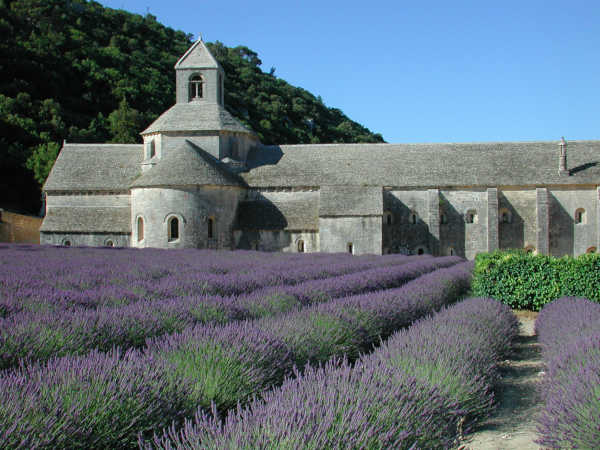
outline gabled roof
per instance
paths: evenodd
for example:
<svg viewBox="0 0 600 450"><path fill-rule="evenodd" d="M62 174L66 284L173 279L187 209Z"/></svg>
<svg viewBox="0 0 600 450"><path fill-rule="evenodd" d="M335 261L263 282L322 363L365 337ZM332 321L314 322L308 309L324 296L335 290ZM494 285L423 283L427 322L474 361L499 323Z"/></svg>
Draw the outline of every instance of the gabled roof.
<svg viewBox="0 0 600 450"><path fill-rule="evenodd" d="M242 175L249 187L316 187L326 185L352 185L416 187L502 186L600 184L600 141L567 141L568 168L572 176L558 176L559 140L543 142L519 142L404 144L336 144L290 145L257 147L250 152L247 163L250 170Z"/></svg>
<svg viewBox="0 0 600 450"><path fill-rule="evenodd" d="M40 231L45 232L98 232L131 233L131 207L49 207L40 230Z"/></svg>
<svg viewBox="0 0 600 450"><path fill-rule="evenodd" d="M243 181L236 175L229 171L225 165L221 163L209 154L191 142L186 140L183 144L167 150L154 167L146 171L136 180L132 183L131 187L175 186L206 185L229 186L244 186Z"/></svg>
<svg viewBox="0 0 600 450"><path fill-rule="evenodd" d="M178 61L175 65L175 69L197 69L212 68L222 70L220 65L205 45L201 38L196 41Z"/></svg>
<svg viewBox="0 0 600 450"><path fill-rule="evenodd" d="M381 186L321 186L320 190L319 209L319 216L360 216L383 215L383 196Z"/></svg>
<svg viewBox="0 0 600 450"><path fill-rule="evenodd" d="M141 174L140 164L143 158L143 144L65 144L61 150L53 167L43 187L43 191L64 191L68 190L83 191L111 191L128 190L131 182Z"/></svg>
<svg viewBox="0 0 600 450"><path fill-rule="evenodd" d="M177 103L160 116L146 129L141 134L145 134L157 132L182 131L219 131L223 130L227 131L251 134L254 134L245 127L224 108L220 105L215 103L201 102L191 102L187 103Z"/></svg>

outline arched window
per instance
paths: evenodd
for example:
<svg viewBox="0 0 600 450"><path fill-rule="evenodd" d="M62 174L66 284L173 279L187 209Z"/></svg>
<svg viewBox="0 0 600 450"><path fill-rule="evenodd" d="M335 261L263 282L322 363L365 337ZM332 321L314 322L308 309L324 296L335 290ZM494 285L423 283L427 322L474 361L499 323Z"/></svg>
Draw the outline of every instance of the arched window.
<svg viewBox="0 0 600 450"><path fill-rule="evenodd" d="M354 250L353 243L352 244L351 242L347 244L347 249L348 253L353 254Z"/></svg>
<svg viewBox="0 0 600 450"><path fill-rule="evenodd" d="M578 208L575 212L575 223L578 224L585 224L586 222L586 213L585 209L581 208Z"/></svg>
<svg viewBox="0 0 600 450"><path fill-rule="evenodd" d="M393 221L393 217L391 212L389 211L385 211L384 214L384 223L387 225L392 225Z"/></svg>
<svg viewBox="0 0 600 450"><path fill-rule="evenodd" d="M177 217L173 217L169 219L168 224L168 241L170 242L175 241L179 239L179 220Z"/></svg>
<svg viewBox="0 0 600 450"><path fill-rule="evenodd" d="M465 222L471 224L473 224L478 223L478 219L476 210L468 210L465 217Z"/></svg>
<svg viewBox="0 0 600 450"><path fill-rule="evenodd" d="M418 246L415 251L417 255L422 255L426 253L426 247L422 246Z"/></svg>
<svg viewBox="0 0 600 450"><path fill-rule="evenodd" d="M413 224L417 224L417 214L415 212L411 212L409 216L409 223L415 225Z"/></svg>
<svg viewBox="0 0 600 450"><path fill-rule="evenodd" d="M208 239L213 239L214 237L214 219L213 217L209 217L207 221L207 231Z"/></svg>
<svg viewBox="0 0 600 450"><path fill-rule="evenodd" d="M113 240L109 239L105 241L105 246L108 247L114 247L114 243Z"/></svg>
<svg viewBox="0 0 600 450"><path fill-rule="evenodd" d="M151 140L149 144L149 154L150 158L153 158L156 154L155 144L154 140Z"/></svg>
<svg viewBox="0 0 600 450"><path fill-rule="evenodd" d="M304 240L298 240L297 245L297 249L299 253L301 253L305 252Z"/></svg>
<svg viewBox="0 0 600 450"><path fill-rule="evenodd" d="M507 224L512 223L512 215L508 209L504 208L503 208L499 211L499 215L500 223Z"/></svg>
<svg viewBox="0 0 600 450"><path fill-rule="evenodd" d="M448 254L449 256L453 256L455 255L455 251L451 246L448 250Z"/></svg>
<svg viewBox="0 0 600 450"><path fill-rule="evenodd" d="M191 101L197 99L203 98L203 79L201 75L197 74L191 77L189 81L189 100Z"/></svg>
<svg viewBox="0 0 600 450"><path fill-rule="evenodd" d="M590 247L586 250L587 255L588 254L595 253L597 252L597 248L594 246Z"/></svg>
<svg viewBox="0 0 600 450"><path fill-rule="evenodd" d="M144 238L144 221L142 217L138 217L137 222L137 238L138 242L142 241Z"/></svg>

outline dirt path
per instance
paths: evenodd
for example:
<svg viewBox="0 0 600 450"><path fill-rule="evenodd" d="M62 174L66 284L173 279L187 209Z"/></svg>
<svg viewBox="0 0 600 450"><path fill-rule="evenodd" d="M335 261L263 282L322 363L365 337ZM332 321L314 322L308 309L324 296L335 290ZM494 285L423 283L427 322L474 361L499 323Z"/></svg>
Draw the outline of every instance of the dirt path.
<svg viewBox="0 0 600 450"><path fill-rule="evenodd" d="M497 390L498 400L498 406L493 416L481 423L474 433L467 435L459 448L465 450L489 450L493 449L504 450L512 449L525 450L538 449L542 448L533 442L537 435L535 431L535 417L541 406L537 386L541 379L543 367L537 338L534 334L534 324L537 313L525 311L515 311L521 325L519 337L516 342L514 352L510 359L503 362L501 368L502 379Z"/></svg>

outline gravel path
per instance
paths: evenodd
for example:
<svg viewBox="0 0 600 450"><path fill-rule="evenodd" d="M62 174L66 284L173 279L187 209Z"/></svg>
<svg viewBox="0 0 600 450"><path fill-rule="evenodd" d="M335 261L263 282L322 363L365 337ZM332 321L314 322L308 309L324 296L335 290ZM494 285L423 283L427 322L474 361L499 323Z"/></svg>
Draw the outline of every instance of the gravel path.
<svg viewBox="0 0 600 450"><path fill-rule="evenodd" d="M511 358L503 362L501 368L502 379L497 389L498 406L494 414L480 425L472 434L465 436L459 449L464 450L486 450L497 449L505 450L512 449L525 450L540 449L541 447L533 442L537 437L535 429L535 417L541 407L541 403L537 387L543 375L543 366L538 342L534 332L534 324L537 313L526 311L514 311L520 322L520 332Z"/></svg>

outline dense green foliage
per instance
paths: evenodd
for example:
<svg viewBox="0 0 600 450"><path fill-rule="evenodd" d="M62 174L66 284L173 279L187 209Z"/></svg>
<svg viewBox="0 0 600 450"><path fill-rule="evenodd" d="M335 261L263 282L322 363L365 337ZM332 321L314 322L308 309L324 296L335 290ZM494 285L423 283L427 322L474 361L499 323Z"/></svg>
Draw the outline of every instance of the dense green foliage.
<svg viewBox="0 0 600 450"><path fill-rule="evenodd" d="M0 0L0 161L0 189L14 195L2 199L6 206L34 211L39 207L39 184L44 181L57 154L57 147L64 139L74 142L141 142L138 133L175 102L174 64L191 44L191 35L161 25L151 14L143 16L109 8L84 0ZM258 54L243 46L229 48L218 42L208 45L225 70L226 109L257 133L264 144L280 144L330 142L383 142L381 135L373 133L345 116L340 110L327 107L315 96L276 77L273 69L268 73L261 71Z"/></svg>
<svg viewBox="0 0 600 450"><path fill-rule="evenodd" d="M570 257L555 258L550 256L529 254L522 251L495 251L497 252L479 254L476 258L472 288L474 295L492 297L501 301L514 308L538 311L546 304L560 297L567 296L583 297L600 302L600 254L585 254L576 258Z"/></svg>

